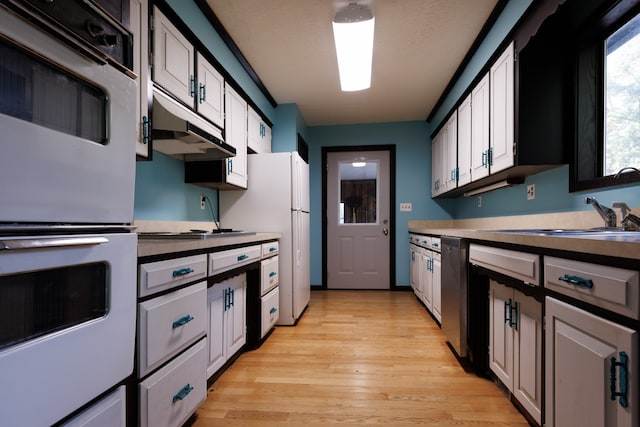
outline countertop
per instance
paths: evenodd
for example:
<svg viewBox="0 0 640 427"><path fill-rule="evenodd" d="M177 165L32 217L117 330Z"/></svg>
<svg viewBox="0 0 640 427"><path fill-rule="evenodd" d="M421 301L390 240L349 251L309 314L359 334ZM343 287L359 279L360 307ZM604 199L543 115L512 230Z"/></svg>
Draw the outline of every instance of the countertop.
<svg viewBox="0 0 640 427"><path fill-rule="evenodd" d="M255 234L237 235L222 236L205 239L180 239L146 238L138 240L138 257L142 257L172 253L205 249L210 249L228 246L239 245L245 245L249 246L254 243L259 243L265 241L280 239L281 233L260 232Z"/></svg>
<svg viewBox="0 0 640 427"><path fill-rule="evenodd" d="M559 236L512 232L500 232L482 229L458 228L447 228L416 226L410 225L408 231L412 233L446 236L456 236L478 241L497 242L526 246L600 255L636 260L640 260L640 238L639 233L631 233L626 236L581 235Z"/></svg>

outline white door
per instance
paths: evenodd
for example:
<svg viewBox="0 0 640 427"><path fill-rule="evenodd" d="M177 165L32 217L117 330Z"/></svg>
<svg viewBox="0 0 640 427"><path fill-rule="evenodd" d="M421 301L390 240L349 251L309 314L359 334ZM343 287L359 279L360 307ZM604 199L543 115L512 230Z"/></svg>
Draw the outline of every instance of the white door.
<svg viewBox="0 0 640 427"><path fill-rule="evenodd" d="M359 151L357 152L331 152L327 154L327 287L331 289L390 289L390 166L390 156L388 151Z"/></svg>

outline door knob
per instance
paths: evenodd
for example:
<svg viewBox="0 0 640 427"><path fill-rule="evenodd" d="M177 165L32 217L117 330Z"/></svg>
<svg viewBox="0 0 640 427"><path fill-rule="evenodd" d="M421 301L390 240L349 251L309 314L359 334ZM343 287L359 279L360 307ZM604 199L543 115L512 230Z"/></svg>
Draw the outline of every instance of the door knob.
<svg viewBox="0 0 640 427"><path fill-rule="evenodd" d="M383 228L383 233L386 237L388 235L389 231L387 228Z"/></svg>

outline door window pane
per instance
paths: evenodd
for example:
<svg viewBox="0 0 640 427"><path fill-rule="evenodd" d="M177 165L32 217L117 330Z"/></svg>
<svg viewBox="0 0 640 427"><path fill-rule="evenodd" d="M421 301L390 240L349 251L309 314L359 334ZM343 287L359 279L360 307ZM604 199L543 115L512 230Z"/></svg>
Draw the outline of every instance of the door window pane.
<svg viewBox="0 0 640 427"><path fill-rule="evenodd" d="M339 215L339 224L376 224L378 207L377 203L378 181L379 166L377 162L357 161L359 162L341 162L339 173L340 182Z"/></svg>
<svg viewBox="0 0 640 427"><path fill-rule="evenodd" d="M606 87L604 155L604 175L612 175L622 168L628 166L640 167L640 15L638 15L609 37L606 41Z"/></svg>

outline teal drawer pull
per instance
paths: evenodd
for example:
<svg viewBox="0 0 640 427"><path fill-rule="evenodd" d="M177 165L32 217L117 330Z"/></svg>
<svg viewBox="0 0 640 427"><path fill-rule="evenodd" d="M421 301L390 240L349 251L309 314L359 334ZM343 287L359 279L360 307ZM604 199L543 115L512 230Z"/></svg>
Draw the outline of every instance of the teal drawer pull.
<svg viewBox="0 0 640 427"><path fill-rule="evenodd" d="M184 325L194 319L195 318L190 315L186 315L177 320L172 323L172 328L174 329Z"/></svg>
<svg viewBox="0 0 640 427"><path fill-rule="evenodd" d="M277 308L273 307L272 307L269 312L271 314L273 314L277 312Z"/></svg>
<svg viewBox="0 0 640 427"><path fill-rule="evenodd" d="M195 271L191 268L187 267L188 268L183 268L176 270L175 269L172 273L173 278L178 277L184 276L190 273L194 272Z"/></svg>
<svg viewBox="0 0 640 427"><path fill-rule="evenodd" d="M277 251L277 247L270 247L269 250L269 252L272 252Z"/></svg>
<svg viewBox="0 0 640 427"><path fill-rule="evenodd" d="M627 397L628 380L627 379L627 368L628 356L623 350L620 354L620 362L617 362L615 357L611 357L610 376L610 398L613 402L618 398L619 405L627 409L628 404ZM616 368L619 367L619 387L620 391L616 392L616 385L617 381Z"/></svg>
<svg viewBox="0 0 640 427"><path fill-rule="evenodd" d="M249 258L249 256L245 254L241 255L240 254L237 258L237 261L240 261L245 260Z"/></svg>
<svg viewBox="0 0 640 427"><path fill-rule="evenodd" d="M194 388L188 384L180 390L177 394L173 396L172 401L173 404L179 400L183 400Z"/></svg>
<svg viewBox="0 0 640 427"><path fill-rule="evenodd" d="M270 278L277 275L277 273L275 272L270 272L269 275Z"/></svg>
<svg viewBox="0 0 640 427"><path fill-rule="evenodd" d="M590 288L588 289L593 288L593 283L591 279L587 279L579 277L580 276L575 276L564 274L564 275L558 278L558 280L574 285L581 287Z"/></svg>

